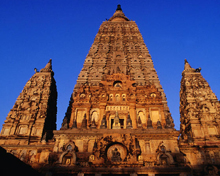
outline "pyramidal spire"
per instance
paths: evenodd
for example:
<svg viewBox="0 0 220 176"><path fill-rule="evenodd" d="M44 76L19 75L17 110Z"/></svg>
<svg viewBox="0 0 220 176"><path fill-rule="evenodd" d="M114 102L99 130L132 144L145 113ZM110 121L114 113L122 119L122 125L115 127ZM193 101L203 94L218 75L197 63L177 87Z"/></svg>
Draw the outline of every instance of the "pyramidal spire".
<svg viewBox="0 0 220 176"><path fill-rule="evenodd" d="M104 115L108 115L109 111L121 111L121 110L129 112L133 129L137 128L137 118L140 116L142 123L141 127L146 128L146 120L144 111L130 113L130 106L130 101L134 102L137 100L138 107L146 108L143 104L146 100L150 105L149 101L153 101L151 106L155 106L153 102L157 100L159 107L153 110L149 109L151 115L152 125L156 128L157 122L159 117L162 126L166 126L166 119L171 116L167 103L165 94L160 83L159 79L153 64L151 57L136 23L134 21L130 21L124 14L120 5L118 5L114 15L109 20L102 23L86 58L81 71L78 77L76 86L75 86L66 115L66 116L70 129L74 123L74 119L76 119L77 127L80 127L83 119L82 114L88 113L87 114L100 119L97 128L100 128L101 123L101 118ZM104 108L107 110L102 111L98 109L90 109L86 108L91 100L97 108L100 102L105 103ZM112 129L112 122L107 124L107 128ZM79 112L77 108L72 109L79 106L83 110ZM96 88L98 88L96 94L93 93ZM112 114L112 121L116 115ZM123 125L126 129L126 120ZM100 114L101 111L104 114Z"/></svg>
<svg viewBox="0 0 220 176"><path fill-rule="evenodd" d="M110 17L109 21L114 21L112 22L117 21L130 21L125 15L123 12L120 4L119 3L115 12L111 18Z"/></svg>

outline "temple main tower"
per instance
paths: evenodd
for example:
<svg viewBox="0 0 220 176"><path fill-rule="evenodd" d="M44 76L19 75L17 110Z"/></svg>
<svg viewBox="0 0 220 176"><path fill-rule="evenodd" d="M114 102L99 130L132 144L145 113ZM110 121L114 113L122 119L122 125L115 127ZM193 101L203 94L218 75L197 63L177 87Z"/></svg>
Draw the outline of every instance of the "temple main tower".
<svg viewBox="0 0 220 176"><path fill-rule="evenodd" d="M166 124L165 122L168 118L173 128L174 125L167 104L166 98L155 69L152 60L138 27L134 21L131 21L123 14L120 4L113 16L107 21L103 22L85 60L83 67L78 77L77 83L74 89L71 99L72 99L65 118L62 129L67 128L72 128L73 124L76 121L77 126L80 127L85 115L86 116L89 128L94 118L97 128L99 128L104 115L107 121L107 128L111 129L116 110L119 114L122 128L126 128L126 120L129 113L135 130L138 126L138 119L144 129L146 128L148 118L151 119L153 125L156 129L156 124L160 122L164 128Z"/></svg>
<svg viewBox="0 0 220 176"><path fill-rule="evenodd" d="M174 123L168 108L166 98L155 69L150 55L139 30L135 22L128 19L124 14L119 4L117 9L110 19L102 23L86 58L71 97L71 100L62 124L61 130L54 131L55 145L54 151L59 154L62 165L69 165L75 169L75 172L81 172L85 174L131 174L131 168L134 175L141 174L155 175L156 173L167 174L188 173L189 169L184 160L184 156L179 150L177 142L179 132L174 129ZM169 172L163 169L170 167ZM74 167L77 163L79 167Z"/></svg>

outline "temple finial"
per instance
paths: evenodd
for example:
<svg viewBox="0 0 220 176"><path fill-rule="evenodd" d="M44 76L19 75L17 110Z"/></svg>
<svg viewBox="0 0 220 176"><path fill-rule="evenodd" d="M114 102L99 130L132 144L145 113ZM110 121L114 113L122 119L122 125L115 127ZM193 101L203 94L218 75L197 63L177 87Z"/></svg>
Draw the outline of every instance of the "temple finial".
<svg viewBox="0 0 220 176"><path fill-rule="evenodd" d="M119 4L118 3L116 11L121 10L122 11L121 5Z"/></svg>
<svg viewBox="0 0 220 176"><path fill-rule="evenodd" d="M196 69L192 68L186 59L185 58L184 71L185 72L199 72L202 70L198 68L199 69Z"/></svg>
<svg viewBox="0 0 220 176"><path fill-rule="evenodd" d="M129 20L125 15L123 12L120 3L119 5L118 3L117 8L114 14L113 15L108 21L114 21L112 22L117 21L129 21Z"/></svg>
<svg viewBox="0 0 220 176"><path fill-rule="evenodd" d="M52 69L52 60L51 58L47 64L46 64L45 68L50 69Z"/></svg>
<svg viewBox="0 0 220 176"><path fill-rule="evenodd" d="M51 72L52 70L52 60L51 58L44 68L39 71L41 72Z"/></svg>
<svg viewBox="0 0 220 176"><path fill-rule="evenodd" d="M185 63L184 68L184 70L187 70L192 69L190 65L187 60L186 58L184 62Z"/></svg>

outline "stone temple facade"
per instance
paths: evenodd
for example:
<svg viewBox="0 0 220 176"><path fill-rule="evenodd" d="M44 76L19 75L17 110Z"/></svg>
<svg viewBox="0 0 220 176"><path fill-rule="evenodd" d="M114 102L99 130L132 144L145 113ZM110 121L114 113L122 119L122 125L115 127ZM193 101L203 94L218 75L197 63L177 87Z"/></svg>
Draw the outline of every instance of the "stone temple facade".
<svg viewBox="0 0 220 176"><path fill-rule="evenodd" d="M42 70L35 73L27 83L7 116L0 135L0 146L36 170L46 175L61 176L102 176L117 175L138 176L158 176L162 175L181 176L203 175L212 176L220 174L220 103L207 82L202 76L199 69L193 69L186 60L182 76L180 94L180 116L181 126L180 131L176 130L167 104L166 97L153 64L151 57L135 22L128 19L124 14L119 4L117 9L110 19L102 23L86 58L74 89L60 130L56 130L57 94L56 83L53 77L52 64L51 59Z"/></svg>

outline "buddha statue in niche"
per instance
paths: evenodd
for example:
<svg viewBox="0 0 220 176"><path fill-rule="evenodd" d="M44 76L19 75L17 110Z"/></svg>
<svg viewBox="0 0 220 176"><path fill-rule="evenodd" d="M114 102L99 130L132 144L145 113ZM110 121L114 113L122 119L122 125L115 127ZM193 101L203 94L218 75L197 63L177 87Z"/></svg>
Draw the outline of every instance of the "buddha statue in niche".
<svg viewBox="0 0 220 176"><path fill-rule="evenodd" d="M121 129L121 125L119 121L119 118L117 110L116 112L116 116L115 114L114 122L112 128L113 129Z"/></svg>

